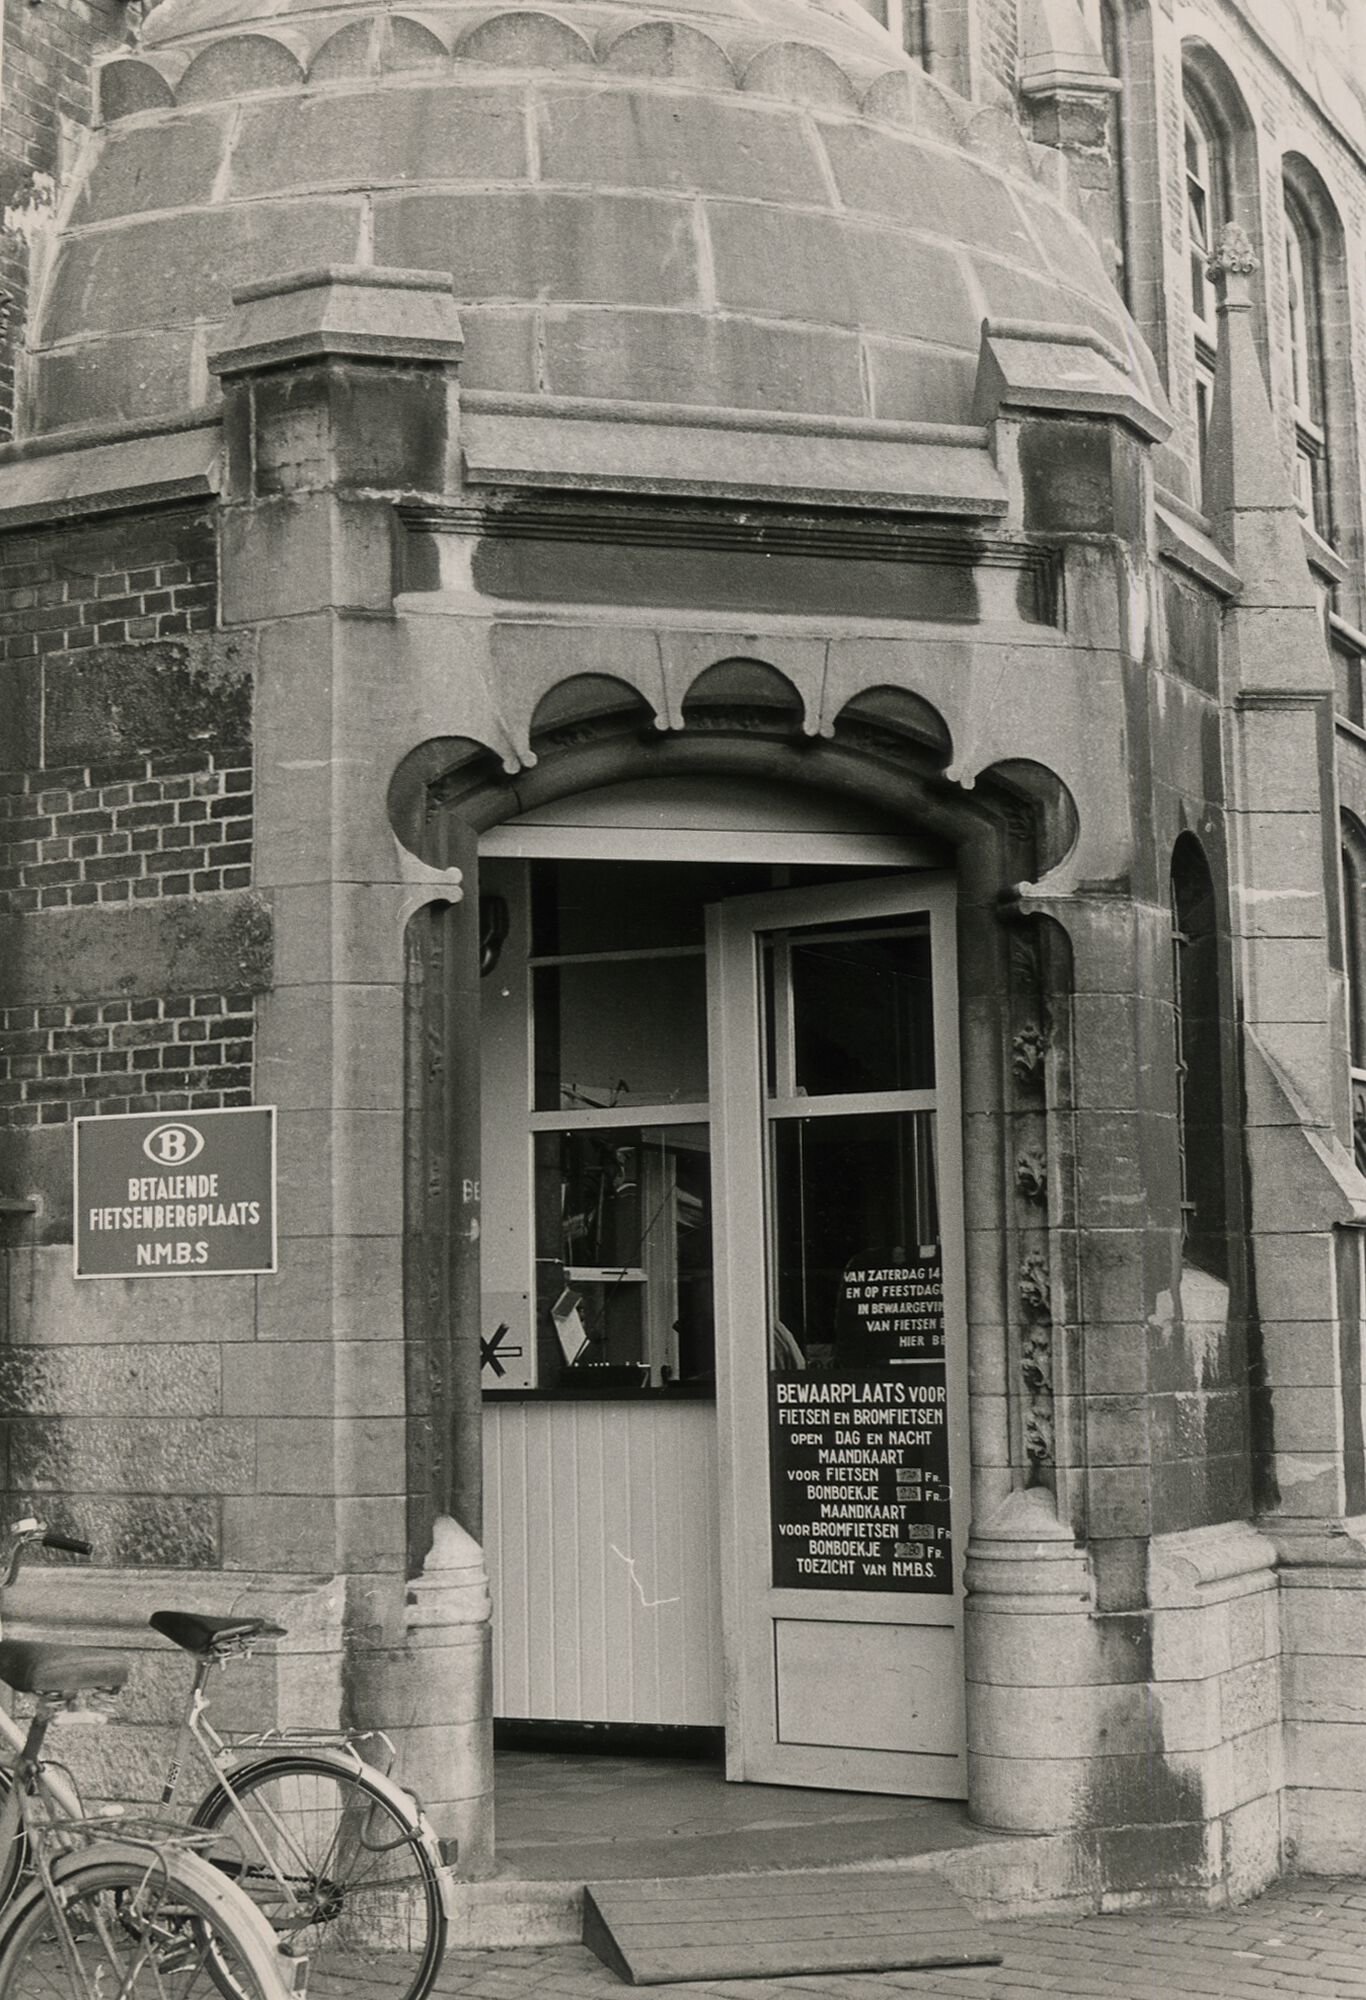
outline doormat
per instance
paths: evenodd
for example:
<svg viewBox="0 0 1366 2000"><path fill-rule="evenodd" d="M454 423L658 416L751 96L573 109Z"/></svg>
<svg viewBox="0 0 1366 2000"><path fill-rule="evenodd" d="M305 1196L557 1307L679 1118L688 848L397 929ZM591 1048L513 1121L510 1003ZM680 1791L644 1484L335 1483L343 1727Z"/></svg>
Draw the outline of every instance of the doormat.
<svg viewBox="0 0 1366 2000"><path fill-rule="evenodd" d="M624 1981L641 1986L679 1981L1000 1964L1002 1955L960 1896L935 1874L918 1872L813 1870L781 1873L590 1883L584 1893L583 1942Z"/></svg>

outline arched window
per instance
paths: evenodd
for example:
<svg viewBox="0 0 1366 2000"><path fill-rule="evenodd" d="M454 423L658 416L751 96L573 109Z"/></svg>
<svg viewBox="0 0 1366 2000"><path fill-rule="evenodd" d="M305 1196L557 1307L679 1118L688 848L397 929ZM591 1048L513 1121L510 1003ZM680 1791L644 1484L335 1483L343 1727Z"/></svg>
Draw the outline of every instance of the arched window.
<svg viewBox="0 0 1366 2000"><path fill-rule="evenodd" d="M1363 960L1363 946L1366 942L1366 904L1366 831L1356 820L1344 814L1342 830L1343 933L1353 1144L1357 1166L1366 1173L1366 964Z"/></svg>
<svg viewBox="0 0 1366 2000"><path fill-rule="evenodd" d="M1200 843L1185 833L1176 841L1171 870L1174 1026L1183 1238L1187 1262L1227 1282L1228 1267L1223 1058L1225 1043L1219 997L1217 912L1212 877Z"/></svg>
<svg viewBox="0 0 1366 2000"><path fill-rule="evenodd" d="M1348 576L1335 587L1334 609L1357 621L1363 610L1359 579L1362 550L1360 487L1352 473L1357 457L1355 396L1352 369L1351 299L1345 237L1339 210L1322 176L1304 155L1291 151L1282 162L1286 322L1284 391L1289 394L1297 496L1308 523L1348 565Z"/></svg>
<svg viewBox="0 0 1366 2000"><path fill-rule="evenodd" d="M1264 371L1269 373L1262 258L1261 191L1256 129L1245 98L1227 64L1204 41L1192 40L1183 46L1183 157L1185 188L1184 223L1186 282L1190 315L1192 379L1191 413L1196 421L1194 464L1198 488L1203 490L1206 435L1212 404L1217 331L1215 290L1206 266L1226 224L1237 224L1249 238L1260 265L1251 282L1256 309L1252 330Z"/></svg>
<svg viewBox="0 0 1366 2000"><path fill-rule="evenodd" d="M1222 228L1231 219L1230 178L1225 128L1208 93L1189 75L1185 87L1184 127L1185 227L1188 277L1195 344L1195 399L1198 436L1202 454L1212 403L1216 339L1214 290L1206 269Z"/></svg>
<svg viewBox="0 0 1366 2000"><path fill-rule="evenodd" d="M1285 247L1289 359L1295 428L1296 491L1301 510L1312 527L1327 540L1333 539L1323 332L1323 249L1311 210L1288 180L1284 187Z"/></svg>

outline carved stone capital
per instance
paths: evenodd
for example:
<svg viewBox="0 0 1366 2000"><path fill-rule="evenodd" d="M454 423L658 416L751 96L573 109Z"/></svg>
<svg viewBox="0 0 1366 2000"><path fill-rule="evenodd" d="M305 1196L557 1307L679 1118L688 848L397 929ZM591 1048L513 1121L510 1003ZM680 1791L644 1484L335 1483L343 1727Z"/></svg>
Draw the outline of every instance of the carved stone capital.
<svg viewBox="0 0 1366 2000"><path fill-rule="evenodd" d="M1261 266L1248 232L1235 222L1228 222L1221 230L1215 247L1207 263L1207 275L1213 283L1230 276L1251 277Z"/></svg>

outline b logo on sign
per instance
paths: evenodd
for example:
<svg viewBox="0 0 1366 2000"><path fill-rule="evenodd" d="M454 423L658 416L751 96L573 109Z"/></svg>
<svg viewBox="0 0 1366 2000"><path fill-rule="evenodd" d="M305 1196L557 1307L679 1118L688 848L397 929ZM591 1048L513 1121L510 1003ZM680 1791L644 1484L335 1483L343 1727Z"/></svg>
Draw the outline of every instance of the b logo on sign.
<svg viewBox="0 0 1366 2000"><path fill-rule="evenodd" d="M189 1124L172 1121L155 1127L142 1142L142 1150L153 1161L162 1166L181 1166L195 1159L202 1150L205 1142L202 1132Z"/></svg>

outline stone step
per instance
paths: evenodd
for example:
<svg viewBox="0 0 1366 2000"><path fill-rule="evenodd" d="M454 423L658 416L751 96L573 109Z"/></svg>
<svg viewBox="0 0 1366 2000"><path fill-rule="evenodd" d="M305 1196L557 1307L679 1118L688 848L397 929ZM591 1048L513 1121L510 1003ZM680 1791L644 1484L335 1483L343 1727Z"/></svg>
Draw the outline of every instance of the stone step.
<svg viewBox="0 0 1366 2000"><path fill-rule="evenodd" d="M847 1881L857 1876L894 1877L936 1875L960 1895L977 1918L987 1919L1029 1912L1077 1911L1099 1907L1099 1890L1093 1843L1080 1835L984 1836L979 1841L900 1858L826 1870L757 1868L724 1878L743 1886L822 1875ZM528 1879L510 1873L453 1885L450 1937L451 1948L501 1948L581 1942L584 1935L585 1885L582 1880ZM699 1878L682 1874L657 1879L685 1884ZM624 1875L617 1880L629 1888L632 1879Z"/></svg>

